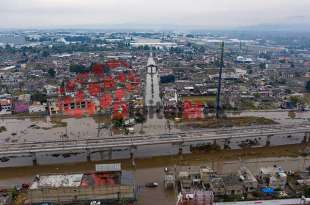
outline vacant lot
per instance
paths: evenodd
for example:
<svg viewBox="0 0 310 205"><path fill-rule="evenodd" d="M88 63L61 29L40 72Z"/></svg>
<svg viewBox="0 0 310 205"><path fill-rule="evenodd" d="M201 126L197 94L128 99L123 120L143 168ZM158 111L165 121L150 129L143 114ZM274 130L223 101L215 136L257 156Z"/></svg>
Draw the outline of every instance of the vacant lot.
<svg viewBox="0 0 310 205"><path fill-rule="evenodd" d="M182 128L189 128L187 127L196 128L214 128L229 127L233 127L259 125L268 125L277 124L276 122L270 119L265 118L263 117L246 116L242 117L226 117L218 119L215 117L209 117L205 119L199 119L185 120L177 124Z"/></svg>

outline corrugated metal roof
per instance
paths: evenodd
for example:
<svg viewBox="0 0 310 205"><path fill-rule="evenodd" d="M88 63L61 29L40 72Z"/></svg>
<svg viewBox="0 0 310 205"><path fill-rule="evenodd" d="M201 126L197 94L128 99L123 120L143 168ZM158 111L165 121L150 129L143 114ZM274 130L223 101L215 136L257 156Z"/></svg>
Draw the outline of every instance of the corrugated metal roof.
<svg viewBox="0 0 310 205"><path fill-rule="evenodd" d="M113 164L96 164L95 170L99 172L106 172L121 171L121 165L120 163L117 163Z"/></svg>
<svg viewBox="0 0 310 205"><path fill-rule="evenodd" d="M69 187L78 187L80 186L83 175L84 174L62 174L64 175L58 174L60 175L54 175L40 176L38 181L33 182L33 183L30 187L30 189L46 188L50 188Z"/></svg>
<svg viewBox="0 0 310 205"><path fill-rule="evenodd" d="M123 171L121 177L121 184L124 185L134 185L135 183L134 176L132 172L128 171Z"/></svg>

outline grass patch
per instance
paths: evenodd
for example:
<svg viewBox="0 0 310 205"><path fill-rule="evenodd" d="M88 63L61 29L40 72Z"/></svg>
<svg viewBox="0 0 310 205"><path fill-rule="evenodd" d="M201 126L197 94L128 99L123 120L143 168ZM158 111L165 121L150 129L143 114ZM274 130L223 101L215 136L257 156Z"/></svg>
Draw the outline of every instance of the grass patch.
<svg viewBox="0 0 310 205"><path fill-rule="evenodd" d="M310 93L304 93L304 100L305 104L310 105Z"/></svg>
<svg viewBox="0 0 310 205"><path fill-rule="evenodd" d="M7 130L5 126L1 126L0 129L0 133L3 132L7 131Z"/></svg>
<svg viewBox="0 0 310 205"><path fill-rule="evenodd" d="M253 110L257 109L255 105L254 101L250 100L241 100L240 106L241 110Z"/></svg>
<svg viewBox="0 0 310 205"><path fill-rule="evenodd" d="M189 127L194 128L212 128L233 127L249 126L256 125L267 125L278 124L274 121L263 117L247 116L249 117L246 116L242 117L226 117L218 119L215 117L209 117L204 119L194 120L196 119L183 121L177 124L180 125L178 126L185 128Z"/></svg>
<svg viewBox="0 0 310 205"><path fill-rule="evenodd" d="M67 124L67 122L63 122L61 118L53 118L52 117L51 122L53 125L51 128L47 128L49 129L63 127L67 127L68 122Z"/></svg>

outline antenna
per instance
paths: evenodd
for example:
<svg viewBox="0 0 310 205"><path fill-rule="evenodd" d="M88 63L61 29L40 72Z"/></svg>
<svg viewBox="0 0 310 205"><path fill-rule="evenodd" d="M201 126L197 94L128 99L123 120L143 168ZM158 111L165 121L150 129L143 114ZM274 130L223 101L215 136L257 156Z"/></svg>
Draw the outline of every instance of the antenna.
<svg viewBox="0 0 310 205"><path fill-rule="evenodd" d="M224 65L224 59L223 61L224 55L224 41L222 41L221 46L221 54L220 65L219 76L218 83L217 96L216 113L216 117L217 119L219 118L220 108L221 110L220 105L221 87L222 77L222 72Z"/></svg>

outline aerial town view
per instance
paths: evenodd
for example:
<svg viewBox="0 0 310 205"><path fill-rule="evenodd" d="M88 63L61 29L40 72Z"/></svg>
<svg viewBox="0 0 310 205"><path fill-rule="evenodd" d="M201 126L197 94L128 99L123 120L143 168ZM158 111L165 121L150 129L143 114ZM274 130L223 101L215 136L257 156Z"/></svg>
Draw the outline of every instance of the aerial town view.
<svg viewBox="0 0 310 205"><path fill-rule="evenodd" d="M256 0L249 1L243 0L226 1L152 0L0 0L0 205L216 205L287 205L310 204L310 14L310 0L272 0L268 2Z"/></svg>

